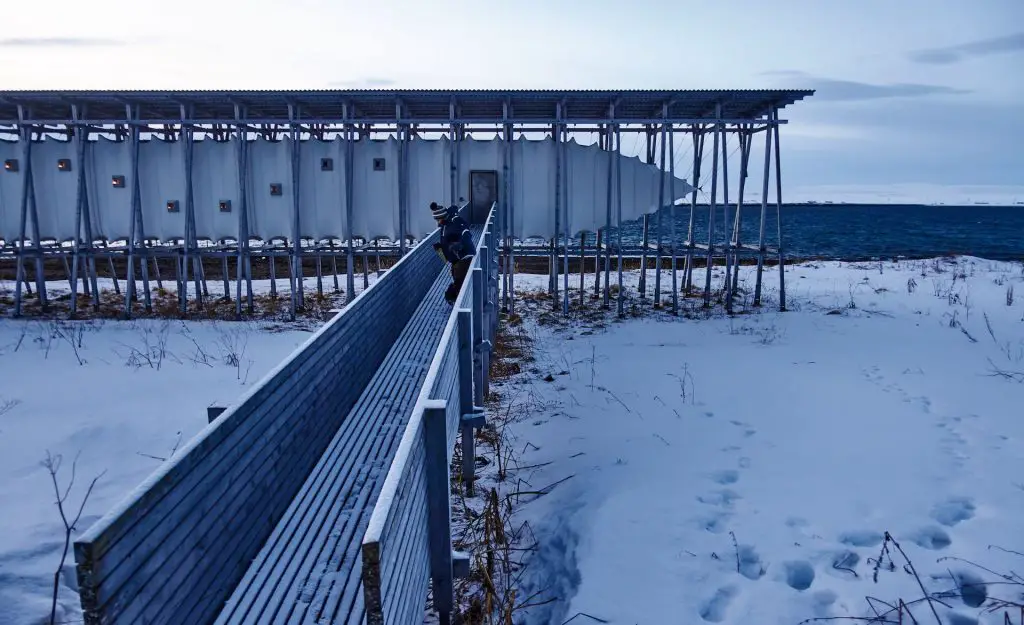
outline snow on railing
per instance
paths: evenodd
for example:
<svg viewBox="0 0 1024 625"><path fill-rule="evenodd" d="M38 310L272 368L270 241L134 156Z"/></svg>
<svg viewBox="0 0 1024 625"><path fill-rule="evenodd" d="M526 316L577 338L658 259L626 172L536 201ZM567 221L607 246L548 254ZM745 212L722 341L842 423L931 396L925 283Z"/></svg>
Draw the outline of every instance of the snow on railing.
<svg viewBox="0 0 1024 625"><path fill-rule="evenodd" d="M421 620L429 581L433 582L433 604L445 623L453 607L453 579L468 574L468 558L452 551L451 539L449 474L456 434L462 431L464 483L472 483L474 466L473 429L483 424L482 399L486 388L489 353L496 326L497 255L493 228L497 207L492 205L468 277L461 289L427 373L425 381L388 472L362 543L363 578L367 625L407 623Z"/></svg>

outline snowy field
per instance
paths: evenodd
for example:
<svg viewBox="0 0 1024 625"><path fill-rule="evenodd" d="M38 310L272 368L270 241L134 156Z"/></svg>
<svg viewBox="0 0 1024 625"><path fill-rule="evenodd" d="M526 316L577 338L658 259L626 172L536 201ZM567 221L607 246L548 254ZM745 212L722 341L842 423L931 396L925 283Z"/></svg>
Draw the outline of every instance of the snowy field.
<svg viewBox="0 0 1024 625"><path fill-rule="evenodd" d="M496 390L523 415L510 429L521 457L501 489L542 490L548 494L522 500L515 517L530 524L539 542L518 596L543 604L519 613L531 623L797 623L806 618L872 614L865 597L912 602L922 594L896 546L888 542L877 584L871 578L888 530L931 592L967 584L968 604L993 596L1017 599L1021 586L969 586L996 576L951 557L968 559L1003 574L1024 568L1023 558L996 547L1021 551L1024 504L1024 384L992 373L1024 372L1024 278L1020 265L961 259L881 265L805 264L787 269L790 312L703 316L696 302L685 302L686 316L677 318L645 308L625 321L576 320L567 324L548 314L551 303L528 293L545 288L547 276L517 275L524 323L515 329L533 339L535 361ZM49 453L61 459L57 477L62 495L76 469L66 508L71 518L97 475L75 535L86 528L206 425L206 406L230 402L301 343L315 322L47 321L1 320L0 342L0 625L47 623L54 577L66 537L49 471L41 464ZM80 622L71 553L60 581L58 622ZM983 609L945 597L953 612L936 603L944 624L1003 623L1002 618L976 621ZM927 603L910 605L920 623L932 618ZM768 269L765 285L775 285L778 270ZM1019 296L1007 306L1008 290L1015 285ZM740 273L749 290L752 269Z"/></svg>
<svg viewBox="0 0 1024 625"><path fill-rule="evenodd" d="M787 270L789 313L772 310L732 318L676 319L655 311L623 322L563 324L546 315L550 301L523 302L523 331L533 342L535 359L513 381L497 388L504 410L523 414L512 428L519 465L504 489L547 493L519 506L514 524L527 523L538 543L518 597L531 597L528 623L677 623L792 624L815 618L887 614L885 622L936 623L934 609L943 624L1004 623L1003 611L987 612L996 598L1024 603L1024 554L1024 536L1024 277L1021 265L968 259L856 265L836 263L804 264ZM546 290L546 276L519 276L518 288ZM917 621L888 610L902 598ZM744 268L740 276L751 289L753 271ZM935 600L928 604L912 570ZM767 285L777 285L777 270L766 272ZM1015 625L1021 617L1020 608L1009 610Z"/></svg>
<svg viewBox="0 0 1024 625"><path fill-rule="evenodd" d="M48 453L59 463L57 478L62 494L67 490L66 512L73 520L93 478L97 478L77 526L76 536L114 505L207 424L206 406L229 404L309 337L310 321L292 324L257 322L190 322L151 320L62 322L0 319L0 539L0 625L30 625L49 622L54 574L61 560L65 534L50 473L42 464ZM81 622L75 585L74 560L69 550L60 584L58 622ZM269 283L256 283L261 292L269 288Z"/></svg>

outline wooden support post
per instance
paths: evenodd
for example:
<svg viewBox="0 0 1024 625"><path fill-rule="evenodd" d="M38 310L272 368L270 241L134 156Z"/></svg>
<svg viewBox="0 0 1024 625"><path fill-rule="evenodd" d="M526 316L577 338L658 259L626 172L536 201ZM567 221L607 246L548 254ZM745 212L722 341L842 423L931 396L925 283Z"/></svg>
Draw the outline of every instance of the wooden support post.
<svg viewBox="0 0 1024 625"><path fill-rule="evenodd" d="M483 339L483 313L484 303L486 296L483 270L479 267L472 269L472 284L473 298L472 305L474 352L474 405L483 405L486 394L485 381L486 362L490 347L490 342Z"/></svg>
<svg viewBox="0 0 1024 625"><path fill-rule="evenodd" d="M453 605L453 581L454 575L452 557L450 508L450 478L449 474L447 428L446 422L447 404L444 400L430 400L425 403L423 415L423 438L425 458L428 516L428 542L434 607L438 613L442 624L449 623Z"/></svg>
<svg viewBox="0 0 1024 625"><path fill-rule="evenodd" d="M484 426L484 409L474 406L472 310L464 308L458 311L458 348L459 352L458 375L459 401L461 418L460 423L462 450L462 478L466 489L465 494L469 497L473 496L475 476L475 429Z"/></svg>

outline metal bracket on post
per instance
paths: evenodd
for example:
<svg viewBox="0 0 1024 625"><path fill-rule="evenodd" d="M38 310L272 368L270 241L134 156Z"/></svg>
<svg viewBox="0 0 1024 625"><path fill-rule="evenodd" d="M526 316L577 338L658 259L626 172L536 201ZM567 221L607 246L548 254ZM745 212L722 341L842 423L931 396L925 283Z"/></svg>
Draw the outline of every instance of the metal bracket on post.
<svg viewBox="0 0 1024 625"><path fill-rule="evenodd" d="M429 400L425 403L423 415L423 435L425 458L428 514L428 541L434 606L438 613L442 624L449 623L453 605L453 558L451 536L450 501L450 480L447 450L448 446L446 420L447 402L443 400Z"/></svg>
<svg viewBox="0 0 1024 625"><path fill-rule="evenodd" d="M452 555L453 575L455 579L464 579L469 577L470 571L470 558L468 554L460 551L453 551Z"/></svg>
<svg viewBox="0 0 1024 625"><path fill-rule="evenodd" d="M460 421L462 425L475 428L480 428L486 426L486 410L482 407L474 406L472 412L462 414Z"/></svg>
<svg viewBox="0 0 1024 625"><path fill-rule="evenodd" d="M472 496L475 477L475 447L474 428L484 426L483 409L477 406L474 400L474 392L473 323L471 310L463 308L458 311L457 323L459 356L458 367L460 417L460 428L462 451L462 477L467 496Z"/></svg>
<svg viewBox="0 0 1024 625"><path fill-rule="evenodd" d="M473 357L474 405L483 405L485 397L483 358L482 350L483 324L484 280L483 271L478 266L472 270L472 317Z"/></svg>
<svg viewBox="0 0 1024 625"><path fill-rule="evenodd" d="M207 411L208 423L213 423L227 408L224 406L211 405L207 407Z"/></svg>

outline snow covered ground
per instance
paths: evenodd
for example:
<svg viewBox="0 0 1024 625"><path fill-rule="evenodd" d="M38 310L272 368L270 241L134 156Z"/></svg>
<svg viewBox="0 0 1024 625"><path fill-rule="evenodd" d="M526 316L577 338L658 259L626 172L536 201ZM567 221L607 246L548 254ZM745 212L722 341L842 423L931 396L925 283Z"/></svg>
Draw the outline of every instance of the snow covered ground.
<svg viewBox="0 0 1024 625"><path fill-rule="evenodd" d="M49 622L53 577L64 547L64 531L50 474L41 464L48 452L61 460L57 478L62 490L67 489L74 465L74 480L65 509L73 518L92 479L99 476L83 511L76 536L121 499L207 423L206 408L213 403L223 405L235 399L308 337L309 332L261 323L161 321L157 320L61 322L0 320L0 625L27 625ZM59 597L58 622L80 622L73 555L68 553Z"/></svg>
<svg viewBox="0 0 1024 625"><path fill-rule="evenodd" d="M984 612L994 597L1023 602L1024 579L1011 573L1024 567L1024 546L1024 276L1021 265L968 259L872 264L814 263L788 268L789 313L770 308L730 318L685 319L653 311L625 321L558 323L547 301L523 300L524 331L533 339L534 358L521 375L496 388L504 405L527 407L513 430L520 465L504 488L548 492L519 507L515 523L529 522L538 544L517 597L531 597L528 623L719 623L796 624L805 619L883 614L902 597L920 623L935 623L931 608L910 571L908 559L928 592L954 591L933 606L944 624L1003 623L1003 615ZM517 276L519 289L546 290L547 276ZM743 282L751 289L752 268L742 269ZM777 271L770 270L767 285L777 284Z"/></svg>
<svg viewBox="0 0 1024 625"><path fill-rule="evenodd" d="M948 556L970 559L1001 573L1020 569L1021 558L988 545L1024 551L1020 536L1024 497L1024 384L989 373L1024 371L1024 276L1019 265L960 259L897 264L804 264L787 270L790 312L703 317L696 302L685 302L688 319L649 310L625 321L561 323L541 298L523 297L524 330L534 338L535 362L524 364L524 374L497 388L503 400L525 406L528 416L512 426L521 467L506 484L536 490L561 482L518 510L517 519L531 523L540 545L519 595L555 599L527 611L531 623L663 623L794 623L817 616L870 614L866 596L911 601L922 595L892 544L876 585L871 578L887 530L893 534L930 591L952 589L948 571L967 583L994 576ZM41 464L48 451L63 458L57 480L66 488L76 456L75 481L68 500L73 515L92 478L100 475L77 529L83 531L206 424L206 406L234 399L306 338L306 324L161 321L157 320L64 322L2 320L0 335L0 625L44 623L64 535L49 474ZM71 554L62 577L58 621L78 619ZM945 599L963 619L942 622L965 625L980 611L959 600ZM516 286L528 292L546 287L546 276L519 275ZM992 596L1018 596L1020 587L990 586ZM931 612L920 602L910 607L921 623ZM769 268L766 285L774 285L778 271ZM1011 306L1006 301L1011 285L1019 293ZM740 273L749 289L752 268Z"/></svg>

